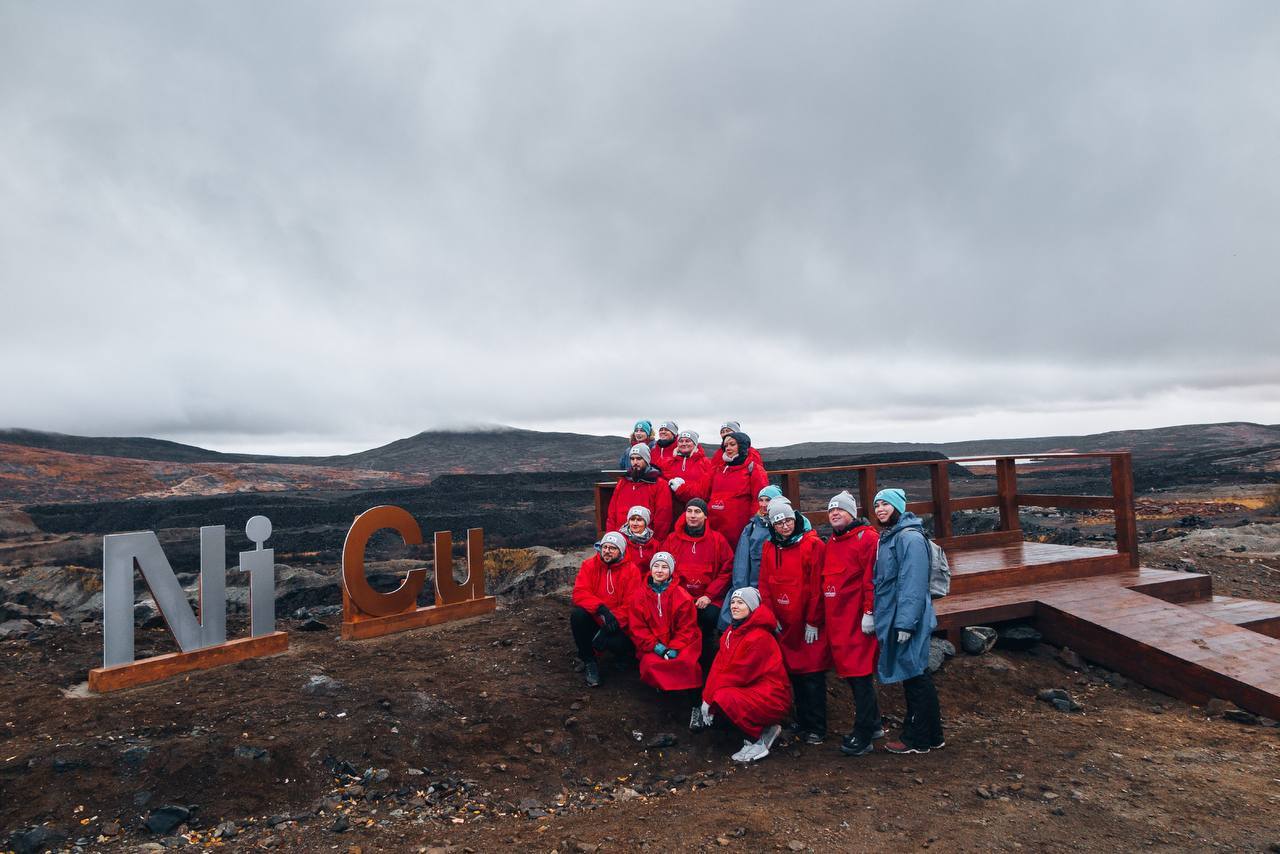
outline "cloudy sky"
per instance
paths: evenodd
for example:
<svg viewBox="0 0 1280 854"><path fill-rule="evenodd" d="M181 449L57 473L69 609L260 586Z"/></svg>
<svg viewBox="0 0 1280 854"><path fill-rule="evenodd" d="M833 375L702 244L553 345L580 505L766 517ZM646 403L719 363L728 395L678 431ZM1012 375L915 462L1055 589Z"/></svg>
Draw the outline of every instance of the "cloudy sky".
<svg viewBox="0 0 1280 854"><path fill-rule="evenodd" d="M354 451L432 427L486 422L623 434L636 416L671 417L706 432L736 416L762 445L814 439L939 440L1069 433L1216 420L1280 420L1280 3L1254 2L517 3L0 2L0 424L83 434L157 435L229 450Z"/></svg>

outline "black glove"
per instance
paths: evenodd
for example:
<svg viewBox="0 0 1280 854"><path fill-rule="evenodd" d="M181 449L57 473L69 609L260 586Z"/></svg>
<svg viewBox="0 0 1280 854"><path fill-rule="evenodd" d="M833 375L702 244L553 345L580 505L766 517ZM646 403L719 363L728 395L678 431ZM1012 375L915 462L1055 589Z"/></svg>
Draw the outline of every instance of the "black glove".
<svg viewBox="0 0 1280 854"><path fill-rule="evenodd" d="M597 615L601 617L603 621L603 629L608 633L613 633L618 631L620 627L618 622L614 616L606 606L602 605L597 609Z"/></svg>

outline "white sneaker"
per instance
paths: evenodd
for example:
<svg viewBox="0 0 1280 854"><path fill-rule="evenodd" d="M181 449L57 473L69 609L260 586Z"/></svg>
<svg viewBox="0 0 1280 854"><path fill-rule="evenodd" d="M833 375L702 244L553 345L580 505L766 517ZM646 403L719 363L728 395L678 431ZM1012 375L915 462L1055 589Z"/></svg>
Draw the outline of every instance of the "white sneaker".
<svg viewBox="0 0 1280 854"><path fill-rule="evenodd" d="M764 746L766 752L771 748L781 732L781 727L777 724L764 729L758 743Z"/></svg>
<svg viewBox="0 0 1280 854"><path fill-rule="evenodd" d="M755 742L744 740L742 747L731 757L734 761L745 762L750 761L745 757L748 751L755 746Z"/></svg>
<svg viewBox="0 0 1280 854"><path fill-rule="evenodd" d="M744 750L744 762L751 763L761 760L769 755L769 749L762 741L757 741Z"/></svg>

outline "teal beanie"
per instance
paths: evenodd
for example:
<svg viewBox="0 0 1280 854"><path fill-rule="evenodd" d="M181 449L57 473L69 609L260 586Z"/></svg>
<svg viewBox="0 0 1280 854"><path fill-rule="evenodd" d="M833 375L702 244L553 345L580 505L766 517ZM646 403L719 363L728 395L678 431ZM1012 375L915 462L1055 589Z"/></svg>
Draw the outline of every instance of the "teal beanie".
<svg viewBox="0 0 1280 854"><path fill-rule="evenodd" d="M633 432L637 430L642 430L649 436L653 436L653 429L651 421L647 420L638 420L633 427Z"/></svg>
<svg viewBox="0 0 1280 854"><path fill-rule="evenodd" d="M766 497L770 499L781 497L783 494L780 488L776 485L770 484L760 490L757 497Z"/></svg>
<svg viewBox="0 0 1280 854"><path fill-rule="evenodd" d="M900 513L906 513L906 496L904 491L899 488L885 488L876 493L874 501L884 501L892 506Z"/></svg>

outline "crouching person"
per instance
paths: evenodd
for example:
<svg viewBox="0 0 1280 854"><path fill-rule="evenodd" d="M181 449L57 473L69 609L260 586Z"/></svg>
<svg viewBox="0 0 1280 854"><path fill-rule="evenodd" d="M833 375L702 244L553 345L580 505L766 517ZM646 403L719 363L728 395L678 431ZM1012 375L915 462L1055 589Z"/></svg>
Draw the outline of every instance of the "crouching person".
<svg viewBox="0 0 1280 854"><path fill-rule="evenodd" d="M925 753L945 746L937 694L928 667L929 639L937 624L929 592L930 555L921 520L906 509L906 496L902 489L882 489L875 496L873 512L883 531L879 541L874 572L874 626L880 649L877 670L882 684L903 683L906 711L901 739L884 745L891 753Z"/></svg>
<svg viewBox="0 0 1280 854"><path fill-rule="evenodd" d="M630 631L639 657L639 673L642 681L661 691L687 691L702 687L703 673L698 660L702 642L693 598L675 579L675 560L670 553L663 551L655 553L650 560L649 578L637 586L628 602ZM700 712L695 704L694 713Z"/></svg>
<svg viewBox="0 0 1280 854"><path fill-rule="evenodd" d="M730 599L731 624L720 638L720 648L703 689L702 724L709 725L720 715L747 735L741 749L731 757L740 762L757 761L767 756L781 729L780 725L790 709L792 699L791 688L780 647L774 636L776 618L755 589L750 587L735 590Z"/></svg>
<svg viewBox="0 0 1280 854"><path fill-rule="evenodd" d="M627 633L628 614L627 604L639 581L633 565L625 560L626 540L619 532L609 531L595 546L597 554L582 562L574 584L571 600L570 624L578 655L584 665L586 684L592 687L598 686L601 678L597 660L597 653L607 651L622 660L634 658L634 646Z"/></svg>

